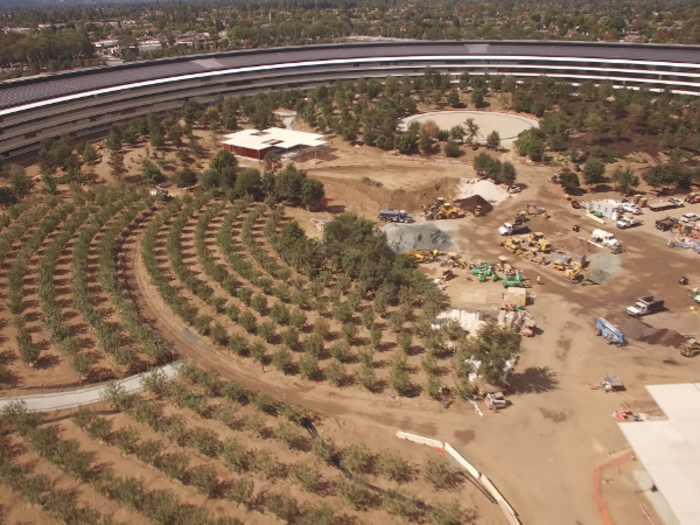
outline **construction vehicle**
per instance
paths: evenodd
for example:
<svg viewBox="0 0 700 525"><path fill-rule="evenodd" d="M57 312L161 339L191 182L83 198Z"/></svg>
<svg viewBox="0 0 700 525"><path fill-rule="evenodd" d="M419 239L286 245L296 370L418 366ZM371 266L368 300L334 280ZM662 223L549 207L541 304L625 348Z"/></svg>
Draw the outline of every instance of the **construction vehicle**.
<svg viewBox="0 0 700 525"><path fill-rule="evenodd" d="M499 244L509 251L517 255L520 255L524 252L520 245L520 240L515 238L508 238L501 241Z"/></svg>
<svg viewBox="0 0 700 525"><path fill-rule="evenodd" d="M532 204L527 204L527 208L526 211L527 215L531 215L535 216L538 215L542 217L543 218L548 218L549 216L547 213L546 209Z"/></svg>
<svg viewBox="0 0 700 525"><path fill-rule="evenodd" d="M522 211L516 214L513 224L519 225L520 224L524 224L528 220L526 212Z"/></svg>
<svg viewBox="0 0 700 525"><path fill-rule="evenodd" d="M625 340L624 336L617 327L600 316L596 322L596 335L604 337L608 344L618 344L620 345L625 344Z"/></svg>
<svg viewBox="0 0 700 525"><path fill-rule="evenodd" d="M618 229L627 229L632 227L642 225L642 220L635 218L624 218L617 221L616 225Z"/></svg>
<svg viewBox="0 0 700 525"><path fill-rule="evenodd" d="M622 382L617 376L611 375L607 375L604 379L601 384L606 393L609 392L625 391L625 388Z"/></svg>
<svg viewBox="0 0 700 525"><path fill-rule="evenodd" d="M453 206L443 198L438 198L435 203L422 206L425 213L426 219L431 220L451 219L462 218L465 216L464 211L458 208Z"/></svg>
<svg viewBox="0 0 700 525"><path fill-rule="evenodd" d="M700 193L691 193L686 197L685 202L687 202L692 204L695 203L700 203Z"/></svg>
<svg viewBox="0 0 700 525"><path fill-rule="evenodd" d="M453 269L447 268L442 271L441 278L445 282L455 277L457 277L456 276L452 270Z"/></svg>
<svg viewBox="0 0 700 525"><path fill-rule="evenodd" d="M658 220L655 223L656 229L663 231L668 231L677 225L679 221L677 217L667 216L666 218Z"/></svg>
<svg viewBox="0 0 700 525"><path fill-rule="evenodd" d="M502 236L519 234L529 232L529 228L525 225L521 223L512 224L510 223L505 223L500 227L498 229L498 233Z"/></svg>
<svg viewBox="0 0 700 525"><path fill-rule="evenodd" d="M552 246L550 242L545 238L544 233L540 232L529 233L527 240L529 245L533 246L537 245L538 249L543 252L548 253L552 251Z"/></svg>
<svg viewBox="0 0 700 525"><path fill-rule="evenodd" d="M446 260L442 261L441 266L446 266L454 268L462 268L469 269L470 267L469 262L465 261L455 252L447 252Z"/></svg>
<svg viewBox="0 0 700 525"><path fill-rule="evenodd" d="M381 209L378 217L380 221L385 222L390 222L409 223L414 222L413 218L405 210L385 209Z"/></svg>
<svg viewBox="0 0 700 525"><path fill-rule="evenodd" d="M654 296L646 296L638 299L636 303L626 309L627 314L633 317L639 317L661 311L664 309L664 300Z"/></svg>
<svg viewBox="0 0 700 525"><path fill-rule="evenodd" d="M686 342L681 345L680 350L680 354L685 357L693 357L700 353L700 343L697 339L693 338L688 338Z"/></svg>
<svg viewBox="0 0 700 525"><path fill-rule="evenodd" d="M652 211L656 212L676 208L683 207L684 203L679 199L671 197L666 201L659 201L652 203L648 203L648 208Z"/></svg>
<svg viewBox="0 0 700 525"><path fill-rule="evenodd" d="M504 288L515 287L530 288L532 285L530 281L526 279L520 280L506 280L505 277L502 281Z"/></svg>
<svg viewBox="0 0 700 525"><path fill-rule="evenodd" d="M570 266L565 268L564 273L564 278L568 280L573 283L580 283L588 280L590 273L580 268Z"/></svg>
<svg viewBox="0 0 700 525"><path fill-rule="evenodd" d="M408 251L404 254L413 258L420 263L429 263L435 261L435 253L428 251Z"/></svg>
<svg viewBox="0 0 700 525"><path fill-rule="evenodd" d="M508 258L503 256L499 256L497 260L499 261L495 264L495 269L498 271L504 272L508 272L512 271L512 267L509 263L509 259Z"/></svg>

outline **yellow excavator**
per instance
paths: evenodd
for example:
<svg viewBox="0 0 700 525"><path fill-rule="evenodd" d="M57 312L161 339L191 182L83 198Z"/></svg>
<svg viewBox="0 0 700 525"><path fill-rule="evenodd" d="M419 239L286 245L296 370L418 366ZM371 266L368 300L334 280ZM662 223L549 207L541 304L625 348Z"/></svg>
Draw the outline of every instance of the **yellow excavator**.
<svg viewBox="0 0 700 525"><path fill-rule="evenodd" d="M419 263L429 263L435 261L436 254L432 252L428 251L408 251L404 254L415 259ZM437 255L441 254L441 252L438 252Z"/></svg>
<svg viewBox="0 0 700 525"><path fill-rule="evenodd" d="M548 213L547 213L546 209L532 204L526 204L526 211L527 215L538 215L545 219L550 217Z"/></svg>
<svg viewBox="0 0 700 525"><path fill-rule="evenodd" d="M680 350L681 355L685 357L693 357L699 353L700 353L700 343L694 338L689 338L686 342L681 345Z"/></svg>

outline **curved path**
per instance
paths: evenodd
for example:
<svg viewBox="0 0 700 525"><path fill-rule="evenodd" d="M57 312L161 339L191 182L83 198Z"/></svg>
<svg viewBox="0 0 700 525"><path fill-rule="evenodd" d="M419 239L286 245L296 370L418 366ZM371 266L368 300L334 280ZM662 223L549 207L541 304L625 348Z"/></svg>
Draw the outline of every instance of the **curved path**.
<svg viewBox="0 0 700 525"><path fill-rule="evenodd" d="M502 141L511 141L516 139L521 132L540 125L538 120L513 113L486 111L459 110L437 111L418 114L402 119L397 127L404 132L413 121L421 124L427 121L433 121L443 130L449 130L455 126L464 126L465 119L473 119L480 128L476 138L477 142L484 142L492 131L497 131Z"/></svg>
<svg viewBox="0 0 700 525"><path fill-rule="evenodd" d="M102 394L107 386L101 385L92 387L59 393L15 397L0 399L0 410L14 402L23 402L29 412L47 412L61 409L77 407L102 401ZM150 372L145 372L114 382L123 388L126 393L135 393L141 391L145 388L141 379ZM178 362L163 366L159 369L168 380L178 376Z"/></svg>

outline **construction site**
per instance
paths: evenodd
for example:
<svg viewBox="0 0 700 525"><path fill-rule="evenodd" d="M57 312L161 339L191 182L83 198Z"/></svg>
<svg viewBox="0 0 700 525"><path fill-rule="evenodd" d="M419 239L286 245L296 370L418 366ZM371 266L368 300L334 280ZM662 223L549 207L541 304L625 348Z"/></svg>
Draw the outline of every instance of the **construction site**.
<svg viewBox="0 0 700 525"><path fill-rule="evenodd" d="M344 209L379 222L393 251L415 258L421 270L442 288L449 303L437 324L451 319L470 332L492 319L524 336L520 358L509 371L508 389L490 389L480 382L484 405L457 409L463 422L451 424L455 436L461 436L472 456L500 472L499 483L506 483L516 495L510 502L524 519L523 505L536 523L644 523L668 523L672 512L657 509L648 497L649 486L637 482L645 467L624 452L631 449L613 414L623 414L626 422L664 416L646 390L648 384L688 382L697 377L697 338L700 334L700 282L696 249L697 223L682 220L685 213L700 212L700 203L693 194L683 198L683 207L666 215L675 203L643 196L622 200L614 191L576 198L564 194L559 186L551 183L553 169L519 163L516 188L479 178L468 161L423 163L389 159L373 159L373 173L358 177L360 161L351 155L333 166L309 166L309 172L322 177L329 190L330 204L343 203ZM663 310L634 319L625 309L651 294L664 297ZM411 222L380 221L382 209L408 213ZM549 488L515 481L532 476ZM445 433L443 425L435 420L438 430L433 436ZM510 151L501 158L518 161ZM497 418L492 417L493 409L503 411ZM519 440L508 439L517 430Z"/></svg>

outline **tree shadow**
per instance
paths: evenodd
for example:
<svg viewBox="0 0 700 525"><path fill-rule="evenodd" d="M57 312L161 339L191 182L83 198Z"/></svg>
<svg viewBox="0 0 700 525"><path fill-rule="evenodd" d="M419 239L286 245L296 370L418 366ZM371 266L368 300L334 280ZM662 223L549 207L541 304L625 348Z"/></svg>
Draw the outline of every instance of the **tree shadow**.
<svg viewBox="0 0 700 525"><path fill-rule="evenodd" d="M555 373L548 366L543 367L530 367L521 372L512 374L508 382L510 391L515 394L534 393L540 393L552 391L558 387L559 382Z"/></svg>

